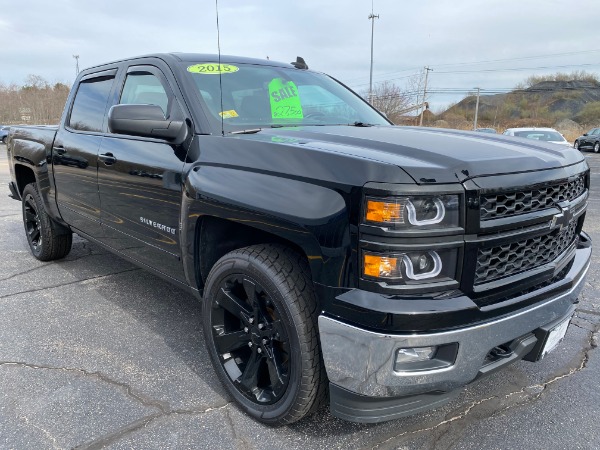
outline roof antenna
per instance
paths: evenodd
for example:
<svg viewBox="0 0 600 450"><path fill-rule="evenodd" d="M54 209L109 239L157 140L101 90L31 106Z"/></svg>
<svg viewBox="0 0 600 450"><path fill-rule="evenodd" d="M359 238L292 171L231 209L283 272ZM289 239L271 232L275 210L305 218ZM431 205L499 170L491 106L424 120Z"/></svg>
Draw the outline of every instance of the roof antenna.
<svg viewBox="0 0 600 450"><path fill-rule="evenodd" d="M220 97L221 114L220 112L221 119L221 131L223 137L224 135L224 126L223 103L222 80L221 65L221 61L220 38L219 20L218 9L218 0L215 0L216 14L217 35L218 51L218 59L219 75Z"/></svg>
<svg viewBox="0 0 600 450"><path fill-rule="evenodd" d="M297 58L295 62L294 62L289 63L298 69L302 69L304 70L308 69L308 67L303 58L299 56L297 56Z"/></svg>

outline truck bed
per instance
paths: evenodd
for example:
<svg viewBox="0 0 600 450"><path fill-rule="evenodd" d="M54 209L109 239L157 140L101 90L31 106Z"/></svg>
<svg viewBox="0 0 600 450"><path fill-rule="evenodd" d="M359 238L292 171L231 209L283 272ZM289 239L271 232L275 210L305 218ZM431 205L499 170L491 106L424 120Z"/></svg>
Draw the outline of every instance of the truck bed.
<svg viewBox="0 0 600 450"><path fill-rule="evenodd" d="M9 142L7 147L9 159L13 159L34 167L39 166L43 161L47 161L51 155L52 147L58 126L20 126L16 127L12 127L9 136Z"/></svg>

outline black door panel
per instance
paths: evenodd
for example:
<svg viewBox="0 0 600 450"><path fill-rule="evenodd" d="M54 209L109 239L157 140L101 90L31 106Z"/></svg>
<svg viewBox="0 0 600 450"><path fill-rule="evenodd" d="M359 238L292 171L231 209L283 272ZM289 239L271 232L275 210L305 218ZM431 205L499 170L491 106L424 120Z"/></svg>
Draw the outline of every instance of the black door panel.
<svg viewBox="0 0 600 450"><path fill-rule="evenodd" d="M129 139L122 137L105 137L99 154L110 155L110 162L100 159L98 165L98 185L102 209L102 221L104 225L104 239L107 244L135 259L179 280L185 280L180 258L179 220L182 188L181 177L183 162L177 157L170 145L164 143Z"/></svg>
<svg viewBox="0 0 600 450"><path fill-rule="evenodd" d="M53 152L53 168L56 187L56 195L58 207L62 217L71 226L95 237L101 237L100 214L100 201L97 185L97 154L103 136L95 135L74 133L60 129L56 137Z"/></svg>

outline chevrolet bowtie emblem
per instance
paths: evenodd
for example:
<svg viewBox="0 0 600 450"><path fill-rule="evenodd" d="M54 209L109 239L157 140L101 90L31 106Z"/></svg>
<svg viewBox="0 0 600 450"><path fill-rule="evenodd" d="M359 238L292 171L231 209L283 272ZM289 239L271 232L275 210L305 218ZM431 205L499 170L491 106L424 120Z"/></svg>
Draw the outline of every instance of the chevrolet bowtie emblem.
<svg viewBox="0 0 600 450"><path fill-rule="evenodd" d="M562 212L554 215L550 223L549 229L553 230L558 227L560 231L565 226L569 225L573 217L573 215L569 209L560 207Z"/></svg>

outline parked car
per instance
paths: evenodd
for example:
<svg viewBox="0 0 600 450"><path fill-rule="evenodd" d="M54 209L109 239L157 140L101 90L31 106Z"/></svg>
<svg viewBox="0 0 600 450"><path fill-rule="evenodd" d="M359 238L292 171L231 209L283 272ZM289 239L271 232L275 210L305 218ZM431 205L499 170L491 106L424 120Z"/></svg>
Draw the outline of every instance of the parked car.
<svg viewBox="0 0 600 450"><path fill-rule="evenodd" d="M476 131L479 132L494 134L498 133L497 132L494 128L477 128Z"/></svg>
<svg viewBox="0 0 600 450"><path fill-rule="evenodd" d="M7 139L9 130L11 128L8 126L0 126L0 141L4 144L6 144Z"/></svg>
<svg viewBox="0 0 600 450"><path fill-rule="evenodd" d="M597 154L600 150L600 128L595 128L584 134L575 140L573 147L578 150L591 149Z"/></svg>
<svg viewBox="0 0 600 450"><path fill-rule="evenodd" d="M558 144L567 147L571 147L571 145L560 132L552 128L521 127L523 128L509 128L503 132L504 135L520 137L535 140L548 142Z"/></svg>

